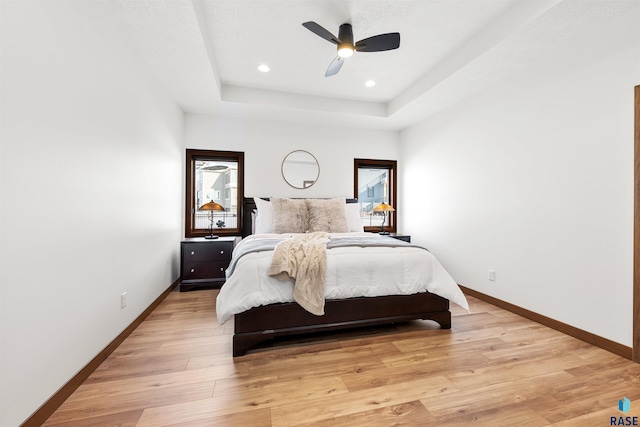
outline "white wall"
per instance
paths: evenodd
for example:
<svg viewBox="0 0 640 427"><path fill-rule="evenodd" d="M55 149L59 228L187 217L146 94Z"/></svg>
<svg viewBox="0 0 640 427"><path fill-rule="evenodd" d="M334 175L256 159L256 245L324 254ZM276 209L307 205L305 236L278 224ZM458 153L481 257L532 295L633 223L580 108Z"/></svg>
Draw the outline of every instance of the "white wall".
<svg viewBox="0 0 640 427"><path fill-rule="evenodd" d="M378 131L298 124L274 121L234 119L195 114L185 114L185 143L187 148L241 151L245 152L245 196L308 197L353 197L353 158L363 158L393 160L399 157L399 133L394 131ZM306 189L296 189L288 185L282 177L281 168L282 162L288 153L295 150L307 150L315 156L320 166L320 174L316 184Z"/></svg>
<svg viewBox="0 0 640 427"><path fill-rule="evenodd" d="M401 137L404 181L401 212L405 232L412 234L414 241L430 248L460 284L625 345L632 346L633 125L633 90L640 81L639 14L637 4L632 13L567 41L538 68L495 87L491 91L402 132ZM496 270L496 282L487 281L488 269Z"/></svg>
<svg viewBox="0 0 640 427"><path fill-rule="evenodd" d="M1 234L2 238L0 323L1 335L0 427L19 425L95 356L178 278L179 246L182 230L183 159L182 112L145 69L128 42L118 37L117 25L104 3L30 1L26 2L2 2L2 81ZM128 292L128 307L120 310L120 293Z"/></svg>

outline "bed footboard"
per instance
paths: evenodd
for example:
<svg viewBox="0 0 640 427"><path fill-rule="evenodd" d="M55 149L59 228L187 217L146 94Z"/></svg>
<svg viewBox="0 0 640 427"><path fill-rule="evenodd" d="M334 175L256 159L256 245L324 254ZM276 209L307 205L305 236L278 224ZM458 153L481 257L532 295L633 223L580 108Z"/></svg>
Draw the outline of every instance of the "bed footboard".
<svg viewBox="0 0 640 427"><path fill-rule="evenodd" d="M296 303L285 303L256 307L234 316L233 357L242 356L250 349L261 342L282 336L296 335L329 331L366 326L371 326L420 319L437 321L443 329L451 329L451 316L448 299L426 292L412 295L398 295L374 297L363 297L340 300L326 300L325 305L325 316L316 316L306 311Z"/></svg>

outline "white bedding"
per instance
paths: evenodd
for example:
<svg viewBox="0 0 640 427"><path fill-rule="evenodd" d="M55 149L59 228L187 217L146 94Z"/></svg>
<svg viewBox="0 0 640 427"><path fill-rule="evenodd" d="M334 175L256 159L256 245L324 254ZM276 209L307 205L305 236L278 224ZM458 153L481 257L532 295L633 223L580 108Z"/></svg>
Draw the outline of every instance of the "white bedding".
<svg viewBox="0 0 640 427"><path fill-rule="evenodd" d="M464 295L456 283L433 255L425 249L412 246L386 247L369 247L349 246L328 249L325 294L325 299L340 299L356 297L369 297L387 295L407 295L427 291L446 298L468 310L468 304ZM227 279L217 298L217 320L222 324L233 315L247 310L253 307L275 303L292 302L293 282L283 282L267 274L271 262L273 251L247 253L239 259L233 272ZM280 237L284 235L264 234L247 236L238 245L257 239ZM331 239L337 239L348 236L373 236L369 233L331 233Z"/></svg>

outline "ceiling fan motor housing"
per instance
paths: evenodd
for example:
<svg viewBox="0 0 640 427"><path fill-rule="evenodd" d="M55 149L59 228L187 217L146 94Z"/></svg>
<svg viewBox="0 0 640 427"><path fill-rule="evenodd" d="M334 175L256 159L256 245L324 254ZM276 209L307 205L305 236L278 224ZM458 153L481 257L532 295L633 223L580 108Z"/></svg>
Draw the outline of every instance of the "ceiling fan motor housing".
<svg viewBox="0 0 640 427"><path fill-rule="evenodd" d="M343 44L348 44L352 46L353 46L353 34L352 27L349 23L345 23L339 26L339 35L338 37L342 45Z"/></svg>
<svg viewBox="0 0 640 427"><path fill-rule="evenodd" d="M338 56L343 58L347 58L353 55L354 51L353 37L352 26L346 23L339 26L339 36L338 38L340 42L337 48Z"/></svg>

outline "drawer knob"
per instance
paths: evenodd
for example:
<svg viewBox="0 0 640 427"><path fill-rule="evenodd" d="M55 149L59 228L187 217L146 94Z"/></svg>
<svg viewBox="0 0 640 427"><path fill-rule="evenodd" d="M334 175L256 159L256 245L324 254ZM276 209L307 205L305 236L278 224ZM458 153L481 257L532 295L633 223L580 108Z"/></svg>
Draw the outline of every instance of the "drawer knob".
<svg viewBox="0 0 640 427"><path fill-rule="evenodd" d="M220 253L221 255L224 254L224 250L221 250Z"/></svg>
<svg viewBox="0 0 640 427"><path fill-rule="evenodd" d="M195 251L191 251L191 255L194 255L195 253Z"/></svg>
<svg viewBox="0 0 640 427"><path fill-rule="evenodd" d="M193 268L189 271L192 273L196 270Z"/></svg>
<svg viewBox="0 0 640 427"><path fill-rule="evenodd" d="M224 271L224 268L222 267L221 266L220 271Z"/></svg>

